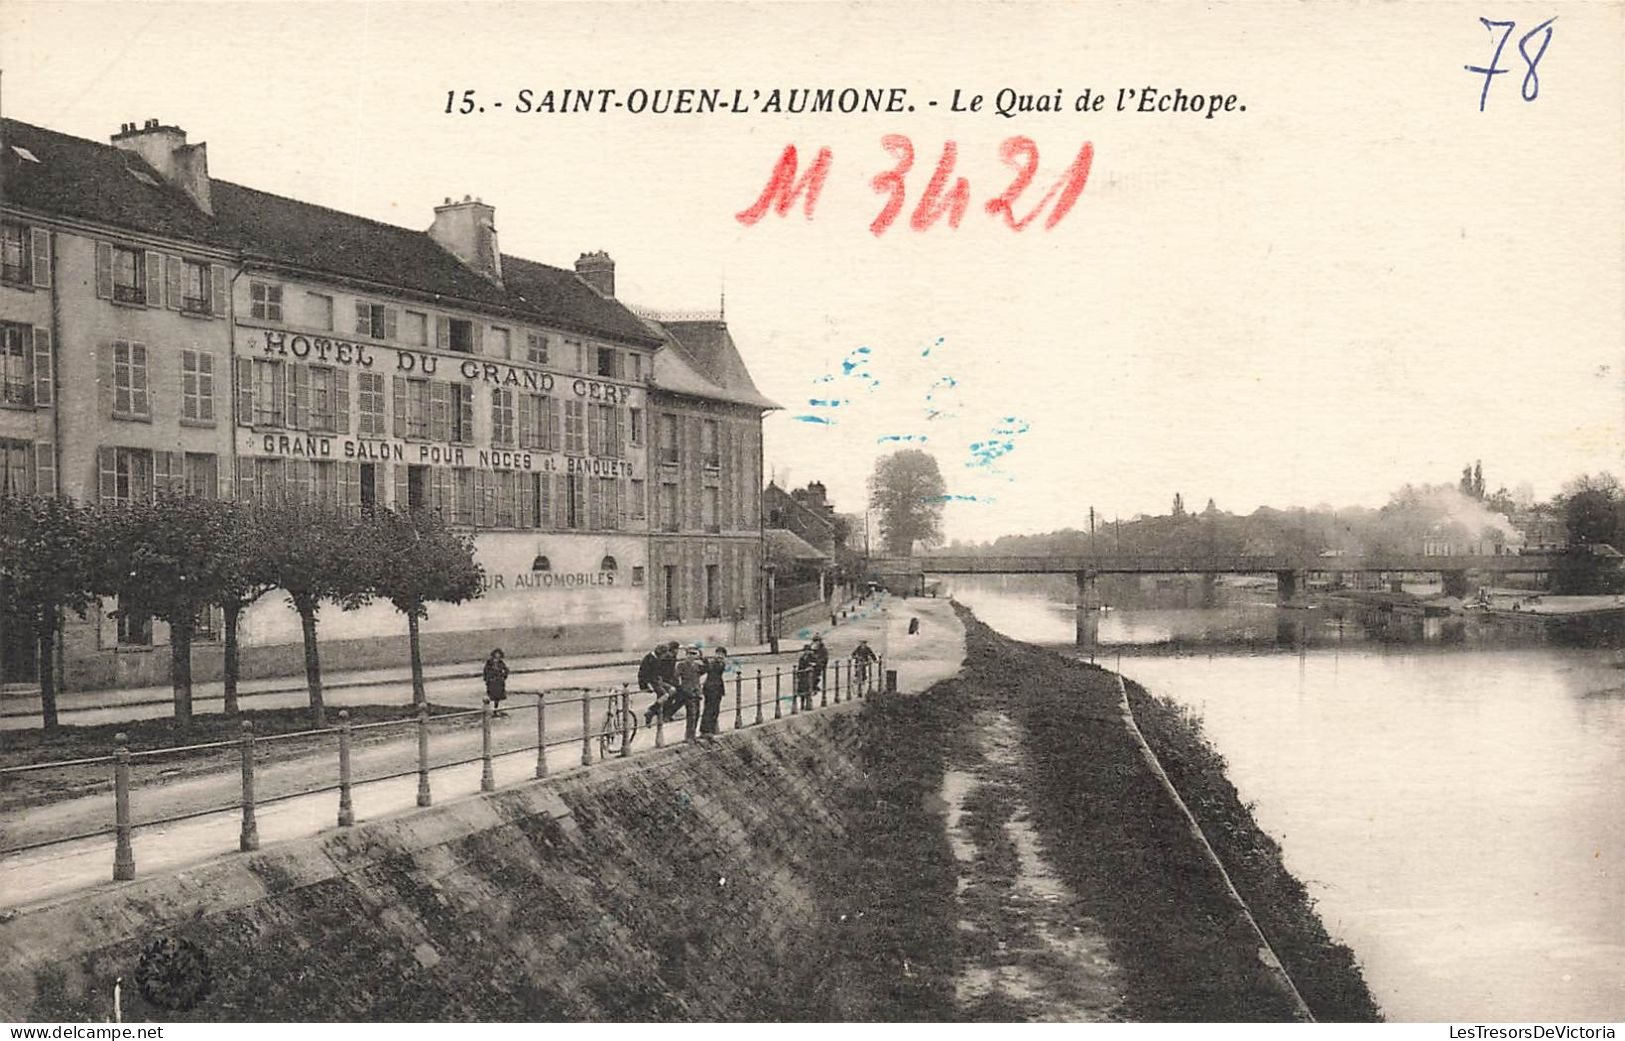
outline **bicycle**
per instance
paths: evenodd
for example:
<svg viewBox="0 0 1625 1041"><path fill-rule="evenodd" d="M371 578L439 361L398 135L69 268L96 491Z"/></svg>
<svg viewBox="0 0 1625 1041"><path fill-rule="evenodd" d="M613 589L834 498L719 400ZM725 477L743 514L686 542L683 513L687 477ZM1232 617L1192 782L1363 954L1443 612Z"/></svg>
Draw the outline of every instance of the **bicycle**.
<svg viewBox="0 0 1625 1041"><path fill-rule="evenodd" d="M622 706L622 701L618 695L610 698L598 740L600 760L620 755L634 743L640 725L636 712Z"/></svg>

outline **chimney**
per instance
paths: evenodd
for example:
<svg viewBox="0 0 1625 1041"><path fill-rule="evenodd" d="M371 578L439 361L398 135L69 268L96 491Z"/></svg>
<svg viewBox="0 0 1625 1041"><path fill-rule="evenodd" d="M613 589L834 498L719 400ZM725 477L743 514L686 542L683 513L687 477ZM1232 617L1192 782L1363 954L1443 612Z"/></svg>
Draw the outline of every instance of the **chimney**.
<svg viewBox="0 0 1625 1041"><path fill-rule="evenodd" d="M607 298L615 298L615 263L606 251L582 253L575 263L575 270L578 276L601 295Z"/></svg>
<svg viewBox="0 0 1625 1041"><path fill-rule="evenodd" d="M435 208L434 222L427 233L435 242L454 255L466 266L500 286L502 280L501 259L494 219L494 208L480 200L466 195L460 203L448 197L444 204Z"/></svg>
<svg viewBox="0 0 1625 1041"><path fill-rule="evenodd" d="M133 122L121 125L121 131L110 138L114 146L139 155L169 183L182 189L201 210L212 215L212 209L205 143L187 145L185 130L176 126L161 125L158 119L149 119L139 126Z"/></svg>

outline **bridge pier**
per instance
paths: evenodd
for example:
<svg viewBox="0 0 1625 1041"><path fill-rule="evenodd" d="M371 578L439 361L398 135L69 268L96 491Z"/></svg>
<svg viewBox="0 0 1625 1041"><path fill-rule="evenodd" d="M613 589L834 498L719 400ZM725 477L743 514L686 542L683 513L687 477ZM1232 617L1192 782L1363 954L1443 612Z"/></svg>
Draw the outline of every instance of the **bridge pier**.
<svg viewBox="0 0 1625 1041"><path fill-rule="evenodd" d="M1464 599L1471 595L1473 584L1470 579L1470 573L1467 569L1440 570L1442 585L1442 591L1445 596L1460 598Z"/></svg>
<svg viewBox="0 0 1625 1041"><path fill-rule="evenodd" d="M1295 570L1276 571L1277 585L1277 606L1285 606L1297 599L1307 590L1307 573Z"/></svg>
<svg viewBox="0 0 1625 1041"><path fill-rule="evenodd" d="M1076 589L1075 608L1075 644L1081 647L1093 647L1097 642L1100 615L1095 573L1084 571L1075 572Z"/></svg>
<svg viewBox="0 0 1625 1041"><path fill-rule="evenodd" d="M1205 608L1211 608L1216 606L1218 600L1216 587L1217 579L1217 573L1206 572L1201 575L1201 606Z"/></svg>

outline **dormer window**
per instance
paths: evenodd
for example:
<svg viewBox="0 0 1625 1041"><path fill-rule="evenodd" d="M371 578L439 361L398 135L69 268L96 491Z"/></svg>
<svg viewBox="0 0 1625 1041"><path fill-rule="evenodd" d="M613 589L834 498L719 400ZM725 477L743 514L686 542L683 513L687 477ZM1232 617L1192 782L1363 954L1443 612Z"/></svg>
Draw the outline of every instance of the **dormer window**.
<svg viewBox="0 0 1625 1041"><path fill-rule="evenodd" d="M180 304L182 310L206 314L212 311L211 298L212 277L210 265L191 261L185 261L182 276L182 294Z"/></svg>
<svg viewBox="0 0 1625 1041"><path fill-rule="evenodd" d="M396 338L396 314L395 309L380 304L357 300L356 305L356 334L376 339L385 339L392 340Z"/></svg>
<svg viewBox="0 0 1625 1041"><path fill-rule="evenodd" d="M437 321L436 347L462 353L476 353L479 347L476 324L470 320L440 316Z"/></svg>
<svg viewBox="0 0 1625 1041"><path fill-rule="evenodd" d="M597 375L606 378L621 378L620 352L612 348L597 348Z"/></svg>
<svg viewBox="0 0 1625 1041"><path fill-rule="evenodd" d="M142 304L146 303L145 257L141 251L115 246L112 251L112 298L117 302Z"/></svg>

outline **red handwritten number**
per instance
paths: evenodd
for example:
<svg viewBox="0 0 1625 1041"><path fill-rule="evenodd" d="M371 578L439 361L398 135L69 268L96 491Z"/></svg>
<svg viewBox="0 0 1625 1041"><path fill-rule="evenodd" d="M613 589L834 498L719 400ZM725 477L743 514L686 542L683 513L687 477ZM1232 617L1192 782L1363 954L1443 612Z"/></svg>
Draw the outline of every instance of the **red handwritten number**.
<svg viewBox="0 0 1625 1041"><path fill-rule="evenodd" d="M897 164L892 170L876 175L870 183L877 193L891 193L887 202L870 226L870 231L877 237L881 236L890 226L902 208L906 192L904 177L911 168L914 160L914 151L909 137L897 134L887 134L882 137L882 146L897 159Z"/></svg>
<svg viewBox="0 0 1625 1041"><path fill-rule="evenodd" d="M1025 217L1015 217L1014 204L1031 183L1036 173L1038 162L1038 148L1032 140L1023 136L1008 138L1000 147L1001 160L1017 169L1017 174L1003 194L985 204L988 214L1002 217L1013 231L1022 232L1053 200L1054 206L1044 224L1046 230L1054 228L1069 212L1086 185L1092 162L1093 152L1092 143L1085 142L1073 162L1063 176L1039 201Z"/></svg>
<svg viewBox="0 0 1625 1041"><path fill-rule="evenodd" d="M735 215L737 221L748 227L760 220L771 207L778 216L785 216L794 205L797 197L804 195L803 211L805 218L811 219L826 180L833 156L828 146L821 148L813 164L797 181L798 157L796 147L792 144L786 146L770 175L768 182L754 204Z"/></svg>
<svg viewBox="0 0 1625 1041"><path fill-rule="evenodd" d="M1086 186L1092 164L1093 152L1092 142L1084 142L1072 164L1058 183L1060 193L1044 225L1046 230L1054 228L1068 213Z"/></svg>
<svg viewBox="0 0 1625 1041"><path fill-rule="evenodd" d="M945 145L935 172L911 217L910 226L916 232L926 231L947 212L949 228L957 229L963 217L969 201L970 190L968 182L964 177L958 177L953 187L944 198L943 190L954 167L957 155L957 144L949 140Z"/></svg>

